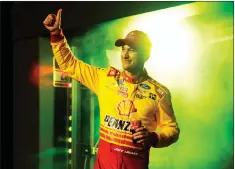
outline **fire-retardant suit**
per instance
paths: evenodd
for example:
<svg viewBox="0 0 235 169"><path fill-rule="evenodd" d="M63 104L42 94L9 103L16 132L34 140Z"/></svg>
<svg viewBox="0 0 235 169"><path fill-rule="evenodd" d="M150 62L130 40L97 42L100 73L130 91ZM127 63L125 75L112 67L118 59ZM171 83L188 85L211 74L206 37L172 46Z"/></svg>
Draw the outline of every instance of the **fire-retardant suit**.
<svg viewBox="0 0 235 169"><path fill-rule="evenodd" d="M179 130L172 106L170 93L168 89L156 81L149 77L146 71L137 79L134 79L126 75L124 72L111 67L105 69L92 66L77 59L72 53L62 32L62 31L55 34L51 34L51 44L54 56L60 68L68 75L87 87L95 93L98 97L100 109L100 139L95 167L95 169L147 169L149 161L149 149L152 147L159 148L168 146L177 141L179 134ZM141 121L142 125L151 132L150 136L152 140L157 140L157 143L153 145L135 144L132 141L132 134L130 131L130 123L131 117L138 117Z"/></svg>

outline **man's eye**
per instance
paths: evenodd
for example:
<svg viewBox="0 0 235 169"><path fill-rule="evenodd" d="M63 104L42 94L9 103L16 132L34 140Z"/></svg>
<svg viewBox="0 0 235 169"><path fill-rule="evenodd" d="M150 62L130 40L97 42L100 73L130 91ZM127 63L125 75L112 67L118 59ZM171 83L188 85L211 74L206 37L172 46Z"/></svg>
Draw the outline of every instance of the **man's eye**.
<svg viewBox="0 0 235 169"><path fill-rule="evenodd" d="M129 51L133 52L137 51L134 49L129 49Z"/></svg>

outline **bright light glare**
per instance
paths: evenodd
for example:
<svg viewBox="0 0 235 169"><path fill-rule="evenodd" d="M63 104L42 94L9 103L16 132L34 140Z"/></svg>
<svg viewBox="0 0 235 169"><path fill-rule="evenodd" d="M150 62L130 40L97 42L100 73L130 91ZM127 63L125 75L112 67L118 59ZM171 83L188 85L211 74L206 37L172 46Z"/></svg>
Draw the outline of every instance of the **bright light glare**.
<svg viewBox="0 0 235 169"><path fill-rule="evenodd" d="M138 28L138 30L141 30L146 31L146 29L151 29L156 31L154 32L157 32L156 28L160 27L165 24L167 25L170 23L181 20L181 19L195 15L199 13L200 12L196 6L197 6L197 3L193 3L195 4L190 4L179 6L169 8L146 13L137 15L130 17L130 21L134 23L130 23L126 29L124 30L126 30L123 35L123 37L125 37L127 33L136 28Z"/></svg>
<svg viewBox="0 0 235 169"><path fill-rule="evenodd" d="M72 83L68 83L68 86L66 87L71 88L72 87Z"/></svg>
<svg viewBox="0 0 235 169"><path fill-rule="evenodd" d="M195 37L193 32L186 25L181 22L173 22L168 24L161 27L150 27L146 32L148 33L152 40L153 45L150 59L146 63L146 67L150 75L160 80L160 81L169 85L173 83L175 88L177 84L178 83L174 83L181 79L186 79L190 81L189 78L193 78L186 75L192 74L193 68L192 53L195 49L195 45L193 45ZM182 83L179 83L178 85L182 86ZM188 82L187 85L191 85Z"/></svg>
<svg viewBox="0 0 235 169"><path fill-rule="evenodd" d="M106 50L106 56L108 57L109 63L110 65L118 69L122 69L121 60L121 50L119 50L119 48L116 50Z"/></svg>
<svg viewBox="0 0 235 169"><path fill-rule="evenodd" d="M130 21L128 25L125 29L123 37L125 37L127 33L133 30L141 30L147 33L152 41L152 47L151 56L149 60L147 61L145 66L150 76L169 87L180 88L184 88L188 86L192 86L195 84L192 76L190 75L194 74L194 61L192 60L194 52L198 43L196 34L193 30L192 26L187 23L184 18L197 14L198 11L194 10L191 6L183 5L185 6L180 6L147 13L134 16L130 17ZM109 59L111 65L118 68L121 68L120 53L118 54L116 50L110 51L110 50L105 52ZM188 83L179 82L179 78L180 79Z"/></svg>

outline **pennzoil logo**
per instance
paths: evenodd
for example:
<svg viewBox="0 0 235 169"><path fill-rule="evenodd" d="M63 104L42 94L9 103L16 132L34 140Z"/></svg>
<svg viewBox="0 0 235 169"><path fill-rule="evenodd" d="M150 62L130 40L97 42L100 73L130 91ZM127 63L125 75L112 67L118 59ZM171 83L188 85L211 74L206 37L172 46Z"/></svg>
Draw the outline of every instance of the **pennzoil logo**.
<svg viewBox="0 0 235 169"><path fill-rule="evenodd" d="M125 120L121 120L117 118L107 115L106 114L104 121L105 125L109 127L117 129L123 131L130 131L130 122Z"/></svg>
<svg viewBox="0 0 235 169"><path fill-rule="evenodd" d="M133 101L131 100L123 100L119 102L117 106L118 114L122 116L128 116L131 114L129 113L136 112L136 108Z"/></svg>

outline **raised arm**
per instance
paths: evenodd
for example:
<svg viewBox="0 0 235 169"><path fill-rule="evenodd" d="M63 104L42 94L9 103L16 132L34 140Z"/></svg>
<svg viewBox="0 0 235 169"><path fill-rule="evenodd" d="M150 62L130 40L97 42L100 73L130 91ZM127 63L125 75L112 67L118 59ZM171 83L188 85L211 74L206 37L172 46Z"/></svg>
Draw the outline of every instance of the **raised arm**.
<svg viewBox="0 0 235 169"><path fill-rule="evenodd" d="M51 44L53 53L56 60L60 69L71 77L78 81L82 84L86 86L90 89L97 94L98 94L99 88L99 77L101 73L103 70L85 63L75 57L70 48L64 35L63 34L61 27L60 29L61 21L61 15L62 9L58 9L57 15L51 14L49 14L46 18L43 23L48 30L50 31L51 39Z"/></svg>

